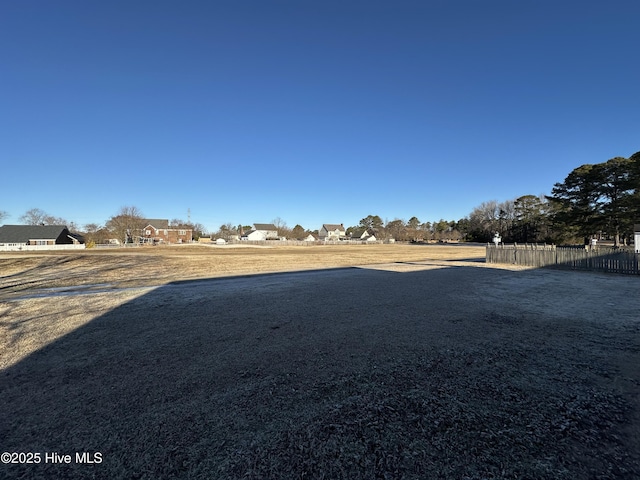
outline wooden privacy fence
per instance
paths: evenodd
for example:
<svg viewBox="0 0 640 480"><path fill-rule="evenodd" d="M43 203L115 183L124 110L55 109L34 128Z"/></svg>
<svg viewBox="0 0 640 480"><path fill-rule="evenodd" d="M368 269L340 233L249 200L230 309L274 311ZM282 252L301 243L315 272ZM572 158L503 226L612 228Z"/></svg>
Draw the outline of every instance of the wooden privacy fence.
<svg viewBox="0 0 640 480"><path fill-rule="evenodd" d="M497 245L488 244L486 248L486 263L502 263L536 267L554 267L578 270L588 270L626 274L640 274L640 255L628 249L607 247L598 247L591 249L583 247L557 247L553 245L519 244L509 245Z"/></svg>

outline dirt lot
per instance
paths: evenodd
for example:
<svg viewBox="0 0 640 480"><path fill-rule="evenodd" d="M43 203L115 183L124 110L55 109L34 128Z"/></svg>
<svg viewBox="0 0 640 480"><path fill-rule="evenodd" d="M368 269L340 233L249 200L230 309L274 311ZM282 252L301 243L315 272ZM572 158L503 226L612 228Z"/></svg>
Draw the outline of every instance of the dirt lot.
<svg viewBox="0 0 640 480"><path fill-rule="evenodd" d="M640 278L542 269L497 268L483 264L483 247L386 245L369 246L250 249L195 247L85 252L71 255L3 254L0 263L0 452L39 452L39 464L0 464L0 478L426 478L637 479L640 475ZM74 455L85 452L101 463L80 464ZM53 464L53 453L71 456L71 464Z"/></svg>

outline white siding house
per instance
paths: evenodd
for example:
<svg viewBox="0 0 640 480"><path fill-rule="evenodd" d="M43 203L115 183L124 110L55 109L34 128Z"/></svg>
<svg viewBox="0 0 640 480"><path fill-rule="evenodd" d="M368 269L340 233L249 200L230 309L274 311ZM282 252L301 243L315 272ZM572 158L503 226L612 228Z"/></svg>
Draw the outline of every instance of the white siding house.
<svg viewBox="0 0 640 480"><path fill-rule="evenodd" d="M329 241L333 241L342 240L346 239L346 230L342 224L323 224L318 234L320 240Z"/></svg>
<svg viewBox="0 0 640 480"><path fill-rule="evenodd" d="M368 242L376 242L375 231L372 229L368 229L364 230L360 237L360 239Z"/></svg>
<svg viewBox="0 0 640 480"><path fill-rule="evenodd" d="M254 229L242 235L241 240L251 241L277 240L279 239L276 225L270 224L254 224Z"/></svg>
<svg viewBox="0 0 640 480"><path fill-rule="evenodd" d="M244 235L242 236L242 240L253 241L262 241L266 240L266 235L264 231L251 230Z"/></svg>

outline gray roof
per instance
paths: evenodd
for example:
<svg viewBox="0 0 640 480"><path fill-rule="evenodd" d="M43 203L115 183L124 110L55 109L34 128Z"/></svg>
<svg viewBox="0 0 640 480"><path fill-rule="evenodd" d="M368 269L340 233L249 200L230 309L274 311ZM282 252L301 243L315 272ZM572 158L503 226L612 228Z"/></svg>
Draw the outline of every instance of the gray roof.
<svg viewBox="0 0 640 480"><path fill-rule="evenodd" d="M55 240L66 230L69 235L66 225L5 225L0 228L0 243L26 243L30 240Z"/></svg>
<svg viewBox="0 0 640 480"><path fill-rule="evenodd" d="M277 227L275 225L271 224L260 224L256 223L254 224L255 230L266 230L277 231Z"/></svg>
<svg viewBox="0 0 640 480"><path fill-rule="evenodd" d="M328 231L333 231L337 230L344 231L345 229L343 225L341 224L323 224L323 228Z"/></svg>
<svg viewBox="0 0 640 480"><path fill-rule="evenodd" d="M144 219L145 227L150 225L151 226L155 227L157 229L168 229L169 227L169 223L168 219Z"/></svg>

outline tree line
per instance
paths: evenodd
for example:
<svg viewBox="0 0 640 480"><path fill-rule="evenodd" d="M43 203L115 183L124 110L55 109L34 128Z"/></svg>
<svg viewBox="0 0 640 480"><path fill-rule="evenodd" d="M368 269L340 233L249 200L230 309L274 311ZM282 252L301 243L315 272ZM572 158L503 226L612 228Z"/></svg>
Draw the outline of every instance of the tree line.
<svg viewBox="0 0 640 480"><path fill-rule="evenodd" d="M627 158L617 157L598 164L586 164L576 168L561 182L554 184L550 195L540 195L526 194L511 200L500 202L493 200L483 202L472 210L468 216L458 220L440 220L432 222L423 222L414 216L407 221L398 218L384 221L377 215L368 215L357 224L346 228L347 237L359 238L365 230L382 240L390 238L400 241L463 241L490 242L497 231L504 242L569 244L588 243L590 238L609 239L616 245L628 244L633 237L634 224L640 224L640 151ZM279 236L294 239L304 239L311 233L317 234L319 230L308 230L299 225L290 228L279 217L271 222L277 227ZM230 239L244 231L248 231L251 226L224 224L212 235L218 238Z"/></svg>
<svg viewBox="0 0 640 480"><path fill-rule="evenodd" d="M347 238L360 238L365 231L382 241L391 238L400 241L424 241L435 240L458 241L462 239L462 235L457 229L457 222L442 220L431 222L422 222L415 216L406 221L397 218L390 221L383 221L379 215L369 215L361 220L357 225L350 226L345 228ZM285 221L278 217L270 222L276 227L279 237L294 240L304 240L311 234L318 235L319 229L306 229L298 223L291 229ZM254 227L250 225L235 225L228 223L220 226L218 230L212 233L212 238L221 238L229 240L249 231Z"/></svg>
<svg viewBox="0 0 640 480"><path fill-rule="evenodd" d="M488 241L498 231L505 242L572 244L588 243L590 238L613 240L615 246L631 243L635 224L640 224L640 151L628 158L616 157L602 163L581 165L570 172L563 182L555 183L549 195L524 195L513 200L500 203L493 201L485 202L474 209L461 226L467 240Z"/></svg>
<svg viewBox="0 0 640 480"><path fill-rule="evenodd" d="M440 219L432 222L423 222L415 216L406 221L402 219L384 220L379 215L369 215L361 219L359 223L346 228L347 237L358 238L366 231L380 240L392 238L398 241L467 241L488 242L498 232L504 242L569 244L588 243L590 238L610 239L617 245L628 244L633 237L634 225L640 224L640 151L628 157L615 157L603 163L581 165L570 172L564 181L554 184L550 195L525 195L504 202L486 201L474 208L469 215L457 221ZM37 208L30 209L20 217L21 223L33 225L66 225L72 230L83 234L87 242L104 243L113 237L125 242L131 240L131 233L144 227L145 217L137 207L125 206L103 224L90 223L81 228L74 223L47 213ZM319 231L306 229L298 224L291 228L278 216L272 221L281 237L301 240ZM252 229L251 225L226 223L210 234L214 238L229 240ZM188 228L194 232L194 239L209 235L201 224L172 218L168 224L174 228ZM9 215L0 210L0 222Z"/></svg>

